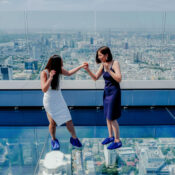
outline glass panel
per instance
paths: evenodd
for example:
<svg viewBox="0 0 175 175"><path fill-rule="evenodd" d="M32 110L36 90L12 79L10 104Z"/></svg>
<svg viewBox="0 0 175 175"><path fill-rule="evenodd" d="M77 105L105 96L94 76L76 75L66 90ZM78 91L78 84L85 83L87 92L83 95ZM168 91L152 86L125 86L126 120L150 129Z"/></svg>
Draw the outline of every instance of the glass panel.
<svg viewBox="0 0 175 175"><path fill-rule="evenodd" d="M37 3L26 1L19 2L7 1L0 1L1 5L0 20L1 23L0 30L0 80L35 80L39 79L39 74L46 64L50 56L54 54L60 54L64 61L65 68L69 70L79 65L84 61L88 61L92 70L95 71L99 68L95 63L95 53L98 48L103 45L109 46L112 51L114 59L118 60L121 66L123 80L172 80L175 78L174 69L174 33L175 23L174 21L175 13L170 6L164 8L165 4L163 2L159 4L160 8L158 12L154 2L150 3L138 2L138 8L132 6L125 7L116 1L111 1L111 3L101 2L97 0L92 3L85 1L71 1L66 9L67 2L53 1L42 1ZM90 79L89 75L83 70L70 77L62 77L63 79L82 80ZM91 6L88 9L87 4Z"/></svg>
<svg viewBox="0 0 175 175"><path fill-rule="evenodd" d="M174 164L175 162L174 158L175 138L122 138L123 147L116 150L108 150L106 145L104 146L100 143L104 138L89 138L88 135L91 136L90 137L97 134L85 134L88 138L80 138L83 145L83 149L78 149L71 146L69 142L69 138L60 134L64 132L65 128L59 128L58 131L59 134L57 135L59 139L61 147L60 151L51 151L50 137L44 151L39 162L36 174L40 175L43 174L100 174L118 174L122 175L127 174L153 174L170 173L174 173L175 168ZM93 129L97 132L104 132L105 128L98 127L94 128L92 127L88 127L89 130ZM82 128L77 127L78 131L82 132L85 131L82 126ZM49 163L53 160L52 164Z"/></svg>
<svg viewBox="0 0 175 175"><path fill-rule="evenodd" d="M32 79L39 79L39 73L43 70L47 63L49 57L55 54L59 54L63 59L64 68L68 70L72 69L78 66L91 58L93 59L92 54L94 54L94 48L92 44L91 38L93 34L93 21L94 17L92 12L80 12L72 11L74 12L54 11L27 11L28 19L28 25L29 31L28 35L29 45L29 57L34 59L37 66L36 65L36 70L32 74ZM62 76L62 79L86 79L87 75L84 71L79 71L74 75L70 77ZM31 62L31 58L27 61Z"/></svg>
<svg viewBox="0 0 175 175"><path fill-rule="evenodd" d="M103 45L107 45L111 48L114 58L118 60L121 66L122 76L123 80L170 80L174 79L174 75L173 66L168 63L174 61L174 52L171 48L174 44L174 40L167 39L173 34L173 30L171 29L175 27L172 18L175 14L175 13L157 12L100 12L96 11L97 25L97 31L100 35ZM100 43L98 47L102 44Z"/></svg>
<svg viewBox="0 0 175 175"><path fill-rule="evenodd" d="M69 141L70 135L65 126L57 127L57 137L59 140L61 148L61 153L54 151L52 156L50 140L52 139L48 135L48 127L0 127L0 174L4 175L9 174L13 175L32 174L44 174L44 172L55 174L63 174L67 173L78 174L117 174L138 174L142 173L142 171L153 174L166 172L173 175L175 169L174 164L174 159L175 139L173 135L175 132L173 126L154 126L150 127L146 126L135 126L131 127L125 126L121 126L120 128L123 147L117 150L107 150L107 146L101 145L101 142L107 134L107 130L106 126L102 127L90 126L84 126L80 127L76 126L76 132L83 145L83 149L76 149L70 145ZM51 165L47 163L46 155L47 153L47 158L51 158ZM62 157L64 157L64 161L58 161ZM49 170L48 166L53 166ZM153 172L149 172L151 167ZM147 132L149 129L152 134Z"/></svg>
<svg viewBox="0 0 175 175"><path fill-rule="evenodd" d="M31 127L1 127L0 130L0 174L5 175L7 174L18 175L26 174L29 175L33 174L40 155L41 153L42 148L48 136L48 131L38 127L39 128Z"/></svg>

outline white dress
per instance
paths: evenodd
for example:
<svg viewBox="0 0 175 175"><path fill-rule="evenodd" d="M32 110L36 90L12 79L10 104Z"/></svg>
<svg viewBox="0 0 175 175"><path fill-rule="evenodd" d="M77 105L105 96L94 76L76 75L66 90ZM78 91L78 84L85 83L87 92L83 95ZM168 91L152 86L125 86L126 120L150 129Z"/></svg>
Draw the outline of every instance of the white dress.
<svg viewBox="0 0 175 175"><path fill-rule="evenodd" d="M43 102L44 107L47 113L50 114L50 115L55 122L56 122L57 126L59 126L63 124L68 121L72 120L71 117L71 116L66 103L62 95L61 89L56 90L52 90L50 86L47 92L44 93ZM47 70L43 70L47 73L47 78L49 78L49 72Z"/></svg>

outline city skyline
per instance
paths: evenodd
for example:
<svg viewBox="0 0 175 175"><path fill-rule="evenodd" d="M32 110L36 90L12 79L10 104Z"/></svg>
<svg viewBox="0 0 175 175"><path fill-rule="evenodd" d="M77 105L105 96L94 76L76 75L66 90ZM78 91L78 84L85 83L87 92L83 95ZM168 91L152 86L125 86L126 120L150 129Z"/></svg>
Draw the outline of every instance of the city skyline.
<svg viewBox="0 0 175 175"><path fill-rule="evenodd" d="M104 30L108 29L110 30L117 29L123 31L123 30L130 31L158 31L162 32L165 27L165 31L174 31L175 27L175 23L174 20L175 16L175 12L165 11L158 12L154 11L150 12L130 11L126 12L112 11L109 12L105 11L66 11L68 12L62 11L32 11L24 9L21 11L0 11L0 20L1 24L0 29L0 33L5 33L9 31L13 33L24 33L26 29L29 33L34 32L39 32L48 31L52 32L62 30L78 30L93 31L95 32L99 30Z"/></svg>
<svg viewBox="0 0 175 175"><path fill-rule="evenodd" d="M56 33L19 35L17 34L6 34L1 40L0 49L1 79L9 79L7 77L16 80L35 80L39 79L40 72L43 70L49 57L54 54L59 54L63 59L65 68L69 70L79 65L88 60L91 69L95 72L98 68L98 65L94 65L96 50L103 45L110 46L114 59L119 61L123 80L173 80L175 77L175 54L174 50L175 40L175 33L165 33L165 34L153 32L119 32L107 30L103 32L81 32L77 31ZM83 70L70 77L62 77L63 79L78 80L86 80L90 78L86 72ZM10 40L7 42L3 42L3 40Z"/></svg>

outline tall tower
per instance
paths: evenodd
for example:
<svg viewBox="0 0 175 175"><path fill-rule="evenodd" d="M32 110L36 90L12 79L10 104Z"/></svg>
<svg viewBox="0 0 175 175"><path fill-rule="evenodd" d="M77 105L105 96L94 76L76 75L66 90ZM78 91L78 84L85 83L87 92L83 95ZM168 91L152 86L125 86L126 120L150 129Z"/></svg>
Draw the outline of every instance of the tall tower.
<svg viewBox="0 0 175 175"><path fill-rule="evenodd" d="M124 48L127 50L128 48L129 50L129 47L128 42L125 42Z"/></svg>
<svg viewBox="0 0 175 175"><path fill-rule="evenodd" d="M92 44L94 44L94 40L92 36L90 39L90 44L94 45Z"/></svg>
<svg viewBox="0 0 175 175"><path fill-rule="evenodd" d="M2 76L2 80L12 80L12 66L4 66L0 65L1 74Z"/></svg>

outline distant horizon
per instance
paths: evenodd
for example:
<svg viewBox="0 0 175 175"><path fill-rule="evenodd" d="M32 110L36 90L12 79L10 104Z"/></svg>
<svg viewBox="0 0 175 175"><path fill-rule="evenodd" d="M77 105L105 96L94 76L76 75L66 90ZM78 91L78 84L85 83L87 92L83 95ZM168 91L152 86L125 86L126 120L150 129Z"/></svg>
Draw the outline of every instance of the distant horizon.
<svg viewBox="0 0 175 175"><path fill-rule="evenodd" d="M28 35L37 34L51 34L49 35L61 33L63 34L67 33L68 34L81 32L84 33L84 32L93 34L94 35L98 33L108 33L115 32L126 33L124 32L131 33L137 33L160 34L163 32L162 29L163 28L151 28L152 27L148 28L113 28L99 29L95 31L93 29L89 29L79 28L80 29L75 28L69 29L63 28L57 29L41 28L28 28L28 32L27 33ZM0 29L0 35L8 35L15 34L19 35L20 34L24 35L26 34L25 29L16 28L14 29ZM175 32L175 28L166 28L165 34L174 34Z"/></svg>
<svg viewBox="0 0 175 175"><path fill-rule="evenodd" d="M158 30L162 30L164 26L166 32L167 30L172 31L175 29L175 12L156 12L158 11L150 12L140 12L136 11L130 12L108 11L95 11L97 12L91 11L60 11L28 11L0 11L0 32L5 31L19 30L23 30L28 29L28 33L32 30L49 30L53 32L60 30L80 30L91 31L116 30L130 30L141 29L147 31L153 30L151 31Z"/></svg>

